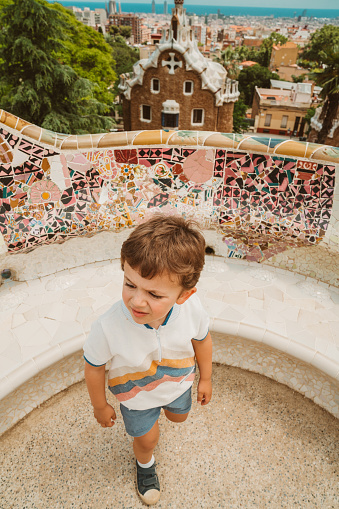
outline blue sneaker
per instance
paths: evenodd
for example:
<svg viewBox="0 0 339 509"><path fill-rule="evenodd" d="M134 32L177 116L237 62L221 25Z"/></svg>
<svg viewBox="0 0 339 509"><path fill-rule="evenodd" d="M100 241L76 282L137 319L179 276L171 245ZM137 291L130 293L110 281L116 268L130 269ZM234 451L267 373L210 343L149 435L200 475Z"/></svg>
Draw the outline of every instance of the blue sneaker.
<svg viewBox="0 0 339 509"><path fill-rule="evenodd" d="M143 468L139 466L138 462L136 462L137 470L137 488L138 494L142 501L147 505L154 505L159 501L160 497L160 485L156 471L156 464L154 463L151 467L147 468Z"/></svg>

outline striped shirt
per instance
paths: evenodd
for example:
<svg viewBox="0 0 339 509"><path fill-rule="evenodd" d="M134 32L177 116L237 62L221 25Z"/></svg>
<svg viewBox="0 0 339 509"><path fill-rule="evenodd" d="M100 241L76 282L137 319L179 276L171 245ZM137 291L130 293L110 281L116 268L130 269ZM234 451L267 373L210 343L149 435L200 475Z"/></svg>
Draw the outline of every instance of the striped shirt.
<svg viewBox="0 0 339 509"><path fill-rule="evenodd" d="M84 345L84 357L87 362L95 366L101 366L111 360L108 378L108 384L111 391L123 405L130 409L141 410L167 405L183 394L193 383L195 371L195 361L192 340L203 340L208 334L209 319L197 295L193 294L190 298L181 305L175 304L168 314L164 323L157 330L150 326L136 323L122 300L116 303L103 315L93 323L90 333Z"/></svg>

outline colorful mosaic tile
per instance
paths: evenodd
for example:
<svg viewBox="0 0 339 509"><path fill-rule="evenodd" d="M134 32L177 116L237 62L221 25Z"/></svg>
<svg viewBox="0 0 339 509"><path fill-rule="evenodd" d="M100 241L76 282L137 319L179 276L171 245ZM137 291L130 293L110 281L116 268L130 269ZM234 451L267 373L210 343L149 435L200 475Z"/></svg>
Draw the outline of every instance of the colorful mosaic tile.
<svg viewBox="0 0 339 509"><path fill-rule="evenodd" d="M316 244L324 237L331 217L335 179L335 165L283 155L279 140L237 137L233 135L213 134L206 139L206 145L197 148L181 146L115 147L112 142L111 148L70 150L66 153L30 140L8 125L15 118L7 114L7 125L0 129L0 229L9 252L24 252L43 244L63 241L68 238L104 230L118 231L138 223L155 210L174 211L199 220L204 227L213 227L222 235L231 257L245 257L249 260L262 261L288 248ZM225 140L232 140L239 149L207 147L213 136ZM250 140L269 151L264 154L240 151ZM105 140L110 135L98 135L97 146L107 146ZM63 144L73 138L64 136L61 140ZM280 147L280 156L271 152ZM130 143L134 138L133 133L129 133ZM296 141L299 152L304 149ZM24 122L23 129L29 129ZM46 133L42 131L42 140Z"/></svg>

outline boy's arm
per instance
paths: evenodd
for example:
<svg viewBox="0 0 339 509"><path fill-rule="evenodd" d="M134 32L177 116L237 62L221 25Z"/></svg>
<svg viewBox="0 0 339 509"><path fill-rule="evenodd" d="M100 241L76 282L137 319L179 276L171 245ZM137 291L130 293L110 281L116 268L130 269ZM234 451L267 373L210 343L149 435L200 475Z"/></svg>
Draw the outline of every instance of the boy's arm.
<svg viewBox="0 0 339 509"><path fill-rule="evenodd" d="M200 379L198 385L198 395L197 400L203 405L208 404L211 398L212 394L212 384L211 380L212 370L212 339L210 333L208 333L205 339L201 341L196 340L192 340L192 343L194 350L200 373Z"/></svg>
<svg viewBox="0 0 339 509"><path fill-rule="evenodd" d="M86 362L85 363L85 378L87 387L94 410L94 415L99 424L103 427L112 427L116 418L115 412L112 406L107 403L105 391L105 365L101 366L93 366Z"/></svg>

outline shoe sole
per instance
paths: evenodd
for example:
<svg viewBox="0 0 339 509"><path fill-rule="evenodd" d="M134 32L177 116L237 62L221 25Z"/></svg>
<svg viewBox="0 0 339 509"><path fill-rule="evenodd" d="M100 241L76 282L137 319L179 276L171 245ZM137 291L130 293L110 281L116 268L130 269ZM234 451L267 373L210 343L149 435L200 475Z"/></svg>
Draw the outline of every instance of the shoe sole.
<svg viewBox="0 0 339 509"><path fill-rule="evenodd" d="M137 490L138 494L141 500L147 505L153 505L157 503L159 501L160 497L160 491L153 489L150 490L145 493L145 495L143 495L140 493L138 489Z"/></svg>

